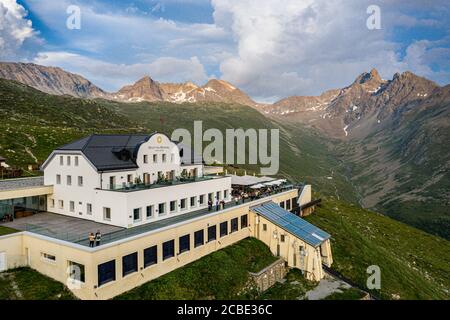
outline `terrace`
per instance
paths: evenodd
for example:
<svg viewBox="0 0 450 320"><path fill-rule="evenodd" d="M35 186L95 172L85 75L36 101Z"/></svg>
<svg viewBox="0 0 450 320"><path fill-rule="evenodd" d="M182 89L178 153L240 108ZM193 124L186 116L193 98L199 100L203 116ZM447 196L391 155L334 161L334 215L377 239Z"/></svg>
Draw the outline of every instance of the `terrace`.
<svg viewBox="0 0 450 320"><path fill-rule="evenodd" d="M105 190L123 192L131 192L145 190L153 189L171 186L187 184L211 180L216 179L226 178L226 176L202 176L204 177L177 178L173 180L165 180L159 181L155 183L149 184L151 183L130 183L123 185L108 185L107 188L98 188L101 190Z"/></svg>
<svg viewBox="0 0 450 320"><path fill-rule="evenodd" d="M219 213L234 207L257 204L271 199L274 195L290 191L300 186L291 184L286 184L269 193L254 198L242 199L237 203L234 201L228 202L223 209L216 211L214 207L210 212L207 207L187 213L159 220L128 229L107 225L100 223L77 218L49 213L43 213L37 214L31 217L24 218L11 222L3 224L5 226L46 236L56 239L70 242L85 246L89 246L87 238L89 233L100 230L102 234L101 246L116 241L184 222L214 213Z"/></svg>

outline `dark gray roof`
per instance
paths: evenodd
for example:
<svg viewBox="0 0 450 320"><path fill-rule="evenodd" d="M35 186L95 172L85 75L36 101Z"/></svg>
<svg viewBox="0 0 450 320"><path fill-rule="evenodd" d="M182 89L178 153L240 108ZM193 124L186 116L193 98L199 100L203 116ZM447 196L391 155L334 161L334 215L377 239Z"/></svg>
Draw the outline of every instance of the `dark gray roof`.
<svg viewBox="0 0 450 320"><path fill-rule="evenodd" d="M0 157L0 161L6 161L6 158L5 158L1 156Z"/></svg>
<svg viewBox="0 0 450 320"><path fill-rule="evenodd" d="M99 171L131 169L137 168L136 161L137 152L141 144L148 140L153 134L148 135L142 134L116 135L106 135L94 134L60 147L56 150L69 151L81 151Z"/></svg>

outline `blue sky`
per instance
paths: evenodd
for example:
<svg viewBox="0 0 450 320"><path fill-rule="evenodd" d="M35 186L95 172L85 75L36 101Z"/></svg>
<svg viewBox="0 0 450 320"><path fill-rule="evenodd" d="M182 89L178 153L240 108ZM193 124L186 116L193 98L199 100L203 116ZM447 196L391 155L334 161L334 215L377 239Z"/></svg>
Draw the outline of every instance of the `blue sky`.
<svg viewBox="0 0 450 320"><path fill-rule="evenodd" d="M147 74L159 82L182 82L191 80L200 85L212 78L220 78L231 82L259 101L270 102L291 95L314 95L326 90L349 85L358 74L376 67L384 78L391 78L394 73L409 70L444 85L450 83L450 32L449 7L445 1L437 0L432 2L417 0L408 1L322 0L142 0L131 1L107 0L0 0L0 60L32 62L60 67L82 75L106 90L113 91ZM71 4L80 7L81 29L72 31L66 27L67 9ZM369 30L366 25L368 5L377 5L380 9L381 29Z"/></svg>

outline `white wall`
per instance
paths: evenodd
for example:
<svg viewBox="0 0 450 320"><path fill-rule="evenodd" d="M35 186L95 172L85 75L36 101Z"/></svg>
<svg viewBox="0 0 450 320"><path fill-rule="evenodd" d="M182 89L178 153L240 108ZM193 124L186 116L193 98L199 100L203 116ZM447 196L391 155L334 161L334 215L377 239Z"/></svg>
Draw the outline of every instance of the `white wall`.
<svg viewBox="0 0 450 320"><path fill-rule="evenodd" d="M144 173L149 173L151 178L150 182L152 183L156 181L158 177L157 173L160 171L164 174L173 170L175 171L175 175L177 176L181 175L179 150L175 143L174 143L166 136L162 134L155 134L146 142L141 145L139 149L136 162L139 167L136 172L142 178ZM157 155L157 162L153 163L153 155ZM144 163L144 155L146 155L148 160L147 163ZM166 162L162 161L163 153L166 157Z"/></svg>
<svg viewBox="0 0 450 320"><path fill-rule="evenodd" d="M119 191L99 190L95 192L96 198L95 202L96 206L99 210L104 207L109 207L112 211L112 217L111 221L96 220L96 221L124 227L130 227L144 224L155 221L190 212L207 207L208 193L213 193L215 198L217 190L221 192L222 199L224 195L224 190L228 190L228 199L223 199L227 202L231 200L231 177L222 177L220 178L164 187L154 188L145 190L124 192ZM154 212L151 219L146 219L146 207L150 205L154 205ZM133 212L135 208L141 208L141 217L140 221L134 221ZM166 203L166 212L163 216L157 212L159 203ZM176 212L170 213L170 201L177 200L177 208ZM182 198L187 198L187 209L181 210L180 204ZM196 196L196 207L190 207L190 197ZM205 195L205 203L200 207L199 200L199 195Z"/></svg>
<svg viewBox="0 0 450 320"><path fill-rule="evenodd" d="M110 187L110 177L114 176L115 178L115 184L114 188L122 188L124 184L127 184L128 175L132 175L132 181L134 184L135 180L135 178L138 176L136 168L132 170L122 171L112 171L100 173L100 177L102 182L101 184L101 188L104 189L109 189Z"/></svg>
<svg viewBox="0 0 450 320"><path fill-rule="evenodd" d="M54 185L54 193L48 196L47 202L48 206L47 211L87 219L93 219L87 213L87 203L94 204L94 189L100 187L100 178L98 173L82 153L78 152L66 153L61 152L53 156L47 165L44 170L44 185ZM74 212L70 212L70 200L75 202ZM83 186L78 186L78 177L83 176ZM59 204L59 200L64 200L64 208L60 209ZM57 185L57 175L61 174L61 183ZM67 176L71 176L71 186L67 185ZM60 165L60 156L63 156L63 165ZM75 157L78 157L78 166L75 165ZM70 166L67 162L68 157L70 157ZM54 199L54 207L52 207L52 199Z"/></svg>
<svg viewBox="0 0 450 320"><path fill-rule="evenodd" d="M299 205L303 205L308 203L311 202L312 198L312 190L311 185L305 185L302 190L300 195L299 196L298 203Z"/></svg>
<svg viewBox="0 0 450 320"><path fill-rule="evenodd" d="M133 182L136 177L140 177L142 182L144 173L150 174L150 183L156 182L159 170L164 173L174 170L176 176L180 176L183 169L191 170L197 168L199 177L203 175L203 165L180 166L179 150L175 143L171 142L168 137L162 134L156 134L140 146L136 161L139 168L134 170L104 172L100 174L81 152L55 151L50 158L44 169L44 184L54 186L54 193L48 197L48 211L66 215L124 227L130 227L200 209L199 195L206 195L205 202L201 207L207 207L208 193L214 193L213 203L216 203L216 192L221 191L221 200L224 194L224 190L228 190L228 202L231 198L231 177L223 177L210 180L193 182L177 185L137 191L124 192L108 190L111 176L115 176L115 186L120 188L127 180L129 174L133 175ZM154 206L154 213L152 219L146 219L146 208L149 204ZM141 208L141 221L134 221L133 212L134 208ZM166 203L166 213L161 217L157 211L159 203ZM104 208L111 208L111 217L109 221L104 219ZM176 212L170 213L170 203L174 200L178 200ZM190 200L191 196L196 196L197 205L190 209ZM187 209L181 210L180 203L183 198L187 198ZM88 203L92 205L92 214L88 215L87 208ZM78 185L78 176L83 176L83 186ZM158 154L158 163L153 163L153 154ZM74 201L74 212L70 210L70 201ZM57 184L57 174L61 174L61 183ZM67 176L71 176L71 185L67 185ZM58 205L61 199L64 203L63 209ZM162 162L162 154L166 154L166 161ZM147 155L148 162L144 164L144 155ZM60 156L63 156L63 165L60 164ZM75 157L78 157L78 166L75 165ZM70 156L70 166L66 160Z"/></svg>

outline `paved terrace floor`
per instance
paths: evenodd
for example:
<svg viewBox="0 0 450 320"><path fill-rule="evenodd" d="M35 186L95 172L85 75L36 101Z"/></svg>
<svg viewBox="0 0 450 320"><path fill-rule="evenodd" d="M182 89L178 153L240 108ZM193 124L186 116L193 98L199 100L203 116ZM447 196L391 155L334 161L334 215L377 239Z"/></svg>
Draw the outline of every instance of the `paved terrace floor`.
<svg viewBox="0 0 450 320"><path fill-rule="evenodd" d="M223 211L224 210L216 210L216 206L213 206L212 210L208 210L208 207L201 209L183 214L181 214L161 220L157 220L140 226L130 228L126 228L122 230L103 235L102 238L101 244L105 244L129 237L144 233L162 228L182 222L197 218L211 213ZM224 209L231 208L242 204L251 202L251 200L249 199L244 202L241 201L237 204L233 201L226 204ZM88 246L89 244L88 240L85 239L81 241L77 241L77 243Z"/></svg>
<svg viewBox="0 0 450 320"><path fill-rule="evenodd" d="M217 211L214 205L211 211L205 208L148 223L140 226L129 228L116 227L82 219L45 212L36 214L32 216L18 219L12 222L5 223L2 225L17 229L36 233L58 239L80 244L86 246L90 246L87 238L89 233L99 230L102 234L102 238L101 245L162 228L209 214L216 212L223 211L221 210ZM244 202L240 201L237 203L233 200L225 205L225 210L245 203L249 203L253 202L250 198ZM294 186L287 186L282 190L275 192L265 197L269 197L275 194L294 189Z"/></svg>
<svg viewBox="0 0 450 320"><path fill-rule="evenodd" d="M72 242L78 242L84 240L90 232L95 233L98 229L102 234L106 234L125 229L120 227L100 223L88 220L57 214L46 212L42 212L31 216L22 218L16 219L14 221L1 224L1 225L23 231L28 231L49 236L55 238Z"/></svg>

